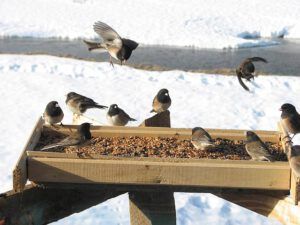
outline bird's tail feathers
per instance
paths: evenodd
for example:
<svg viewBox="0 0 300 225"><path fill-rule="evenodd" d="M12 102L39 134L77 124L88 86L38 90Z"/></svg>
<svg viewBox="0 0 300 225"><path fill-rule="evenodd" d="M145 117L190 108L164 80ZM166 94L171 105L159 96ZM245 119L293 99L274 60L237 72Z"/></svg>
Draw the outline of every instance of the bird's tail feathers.
<svg viewBox="0 0 300 225"><path fill-rule="evenodd" d="M109 107L97 104L93 106L93 107L101 109L107 109Z"/></svg>
<svg viewBox="0 0 300 225"><path fill-rule="evenodd" d="M155 111L153 108L150 112L150 113L154 113Z"/></svg>
<svg viewBox="0 0 300 225"><path fill-rule="evenodd" d="M100 43L84 40L82 41L88 46L88 50L90 51L103 48Z"/></svg>
<svg viewBox="0 0 300 225"><path fill-rule="evenodd" d="M133 118L129 118L129 121L137 121L137 120Z"/></svg>
<svg viewBox="0 0 300 225"><path fill-rule="evenodd" d="M247 91L249 91L249 89L242 80L241 75L240 73L237 73L238 80L241 86Z"/></svg>
<svg viewBox="0 0 300 225"><path fill-rule="evenodd" d="M52 144L44 146L41 150L40 148L40 151L44 151L58 147L63 147L61 144L57 143L56 144Z"/></svg>
<svg viewBox="0 0 300 225"><path fill-rule="evenodd" d="M250 62L255 62L260 61L266 63L267 63L269 62L265 59L261 57L251 57L253 58L248 58L248 60L252 61Z"/></svg>

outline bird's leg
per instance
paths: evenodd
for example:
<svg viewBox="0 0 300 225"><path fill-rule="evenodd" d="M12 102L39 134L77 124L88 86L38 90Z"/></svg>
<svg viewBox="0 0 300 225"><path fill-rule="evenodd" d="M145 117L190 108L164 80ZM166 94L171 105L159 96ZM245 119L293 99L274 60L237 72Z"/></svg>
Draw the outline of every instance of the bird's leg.
<svg viewBox="0 0 300 225"><path fill-rule="evenodd" d="M120 61L121 67L123 65L123 61L121 59Z"/></svg>
<svg viewBox="0 0 300 225"><path fill-rule="evenodd" d="M111 55L110 57L110 64L114 69L114 64L113 63Z"/></svg>

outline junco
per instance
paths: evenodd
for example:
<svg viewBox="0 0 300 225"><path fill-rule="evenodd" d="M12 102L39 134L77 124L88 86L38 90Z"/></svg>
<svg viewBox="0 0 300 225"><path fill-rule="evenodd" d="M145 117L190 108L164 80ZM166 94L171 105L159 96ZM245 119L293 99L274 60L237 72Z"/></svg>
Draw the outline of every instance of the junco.
<svg viewBox="0 0 300 225"><path fill-rule="evenodd" d="M253 58L248 58L244 60L236 70L237 77L240 84L245 90L249 91L249 89L242 80L242 78L247 79L245 80L249 81L252 79L254 79L254 75L255 67L253 63L254 62L260 61L265 63L269 63L268 62L266 59L259 57L251 57Z"/></svg>
<svg viewBox="0 0 300 225"><path fill-rule="evenodd" d="M171 99L169 95L169 91L166 89L161 89L157 94L153 100L152 107L153 109L149 112L154 112L159 113L165 111L170 107L171 103Z"/></svg>
<svg viewBox="0 0 300 225"><path fill-rule="evenodd" d="M192 137L191 141L195 148L199 150L205 150L209 148L210 147L214 146L214 142L209 134L203 128L199 127L196 127L192 129Z"/></svg>
<svg viewBox="0 0 300 225"><path fill-rule="evenodd" d="M88 50L91 51L97 49L102 49L107 51L110 55L110 62L113 67L112 57L120 61L121 64L130 58L131 55L133 50L134 50L138 47L138 43L134 41L129 39L121 38L119 34L116 31L106 24L102 22L99 21L95 23L93 27L95 32L104 40L100 43L84 40L88 47Z"/></svg>
<svg viewBox="0 0 300 225"><path fill-rule="evenodd" d="M92 137L90 131L90 123L84 123L77 127L77 132L69 136L57 143L48 145L42 148L41 151L49 150L50 149L60 147L75 146L80 147L85 145L89 143L88 142Z"/></svg>
<svg viewBox="0 0 300 225"><path fill-rule="evenodd" d="M286 103L281 106L280 111L282 111L281 116L281 122L287 131L287 132L292 134L294 135L298 133L300 133L300 116L296 110L295 106L291 105L293 104Z"/></svg>
<svg viewBox="0 0 300 225"><path fill-rule="evenodd" d="M66 103L69 108L74 114L81 115L87 111L85 110L92 108L97 108L102 109L109 108L106 106L100 105L90 98L83 96L74 92L71 92L67 94Z"/></svg>
<svg viewBox="0 0 300 225"><path fill-rule="evenodd" d="M54 124L61 123L62 126L61 120L62 122L64 115L64 114L57 101L52 101L48 103L43 114L43 117L46 123L50 124L52 127Z"/></svg>
<svg viewBox="0 0 300 225"><path fill-rule="evenodd" d="M259 138L257 134L251 131L246 131L245 133L247 141L246 139L246 142L245 147L247 152L251 157L253 160L264 161L274 161L274 159L270 154L268 151L267 147L263 141Z"/></svg>
<svg viewBox="0 0 300 225"><path fill-rule="evenodd" d="M292 147L290 151L291 151L290 153L289 162L290 166L296 175L296 176L300 178L300 146L298 145L296 145Z"/></svg>
<svg viewBox="0 0 300 225"><path fill-rule="evenodd" d="M125 111L120 108L119 108L117 104L112 104L109 108L108 113L107 111L107 116L106 116L108 121L110 125L117 126L124 126L130 121L136 121L136 120L130 117Z"/></svg>

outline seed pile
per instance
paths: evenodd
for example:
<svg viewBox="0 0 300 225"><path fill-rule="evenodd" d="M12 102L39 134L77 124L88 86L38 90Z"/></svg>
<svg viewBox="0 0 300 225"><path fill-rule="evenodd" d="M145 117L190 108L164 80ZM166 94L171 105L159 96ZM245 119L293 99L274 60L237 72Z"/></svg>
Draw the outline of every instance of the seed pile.
<svg viewBox="0 0 300 225"><path fill-rule="evenodd" d="M180 140L175 137L168 138L156 137L142 137L133 136L129 137L97 137L92 139L90 144L84 147L79 148L75 147L69 147L53 149L53 151L56 151L68 153L77 153L86 155L93 154L98 154L110 156L129 157L153 157L176 158L199 158L220 159L243 160L250 160L251 158L247 153L244 146L244 142L218 138L216 140L216 146L204 151L198 150L194 148L190 140ZM36 149L37 150L42 147L51 143L54 143L59 141L66 136L58 132L50 130L45 130ZM280 145L267 142L266 144L271 154L275 157L276 161L287 161L285 154L282 151Z"/></svg>

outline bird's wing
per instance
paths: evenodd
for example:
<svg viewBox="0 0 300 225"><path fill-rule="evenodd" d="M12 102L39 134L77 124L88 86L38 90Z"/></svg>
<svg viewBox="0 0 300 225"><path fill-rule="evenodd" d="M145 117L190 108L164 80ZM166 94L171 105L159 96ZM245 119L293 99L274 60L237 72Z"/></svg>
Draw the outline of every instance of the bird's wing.
<svg viewBox="0 0 300 225"><path fill-rule="evenodd" d="M93 27L94 27L94 31L103 39L104 43L110 46L114 46L120 48L122 47L122 40L118 33L116 31L106 24L102 22L99 21L95 23Z"/></svg>
<svg viewBox="0 0 300 225"><path fill-rule="evenodd" d="M260 61L266 63L267 63L269 62L265 59L261 57L254 57L246 59L252 62L255 62Z"/></svg>
<svg viewBox="0 0 300 225"><path fill-rule="evenodd" d="M119 116L124 118L125 120L125 118L129 120L130 121L136 121L136 120L132 118L123 110L119 108Z"/></svg>
<svg viewBox="0 0 300 225"><path fill-rule="evenodd" d="M123 45L124 45L128 47L132 50L136 49L137 48L139 44L136 42L132 40L128 39L122 38Z"/></svg>
<svg viewBox="0 0 300 225"><path fill-rule="evenodd" d="M195 131L195 132L192 136L192 140L194 141L209 142L213 142L211 137L209 133L203 129L204 130Z"/></svg>
<svg viewBox="0 0 300 225"><path fill-rule="evenodd" d="M272 157L267 149L266 145L260 140L255 142L254 142L250 144L251 146L250 145L251 151L251 153L261 157L267 158L268 160L272 161Z"/></svg>
<svg viewBox="0 0 300 225"><path fill-rule="evenodd" d="M237 74L238 80L241 86L247 91L249 91L249 89L242 80L242 74L239 72L237 72Z"/></svg>
<svg viewBox="0 0 300 225"><path fill-rule="evenodd" d="M76 136L70 136L66 138L57 143L48 145L42 148L41 151L43 151L58 147L74 146L80 144L81 140L80 137Z"/></svg>

